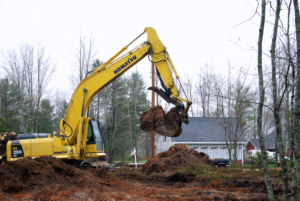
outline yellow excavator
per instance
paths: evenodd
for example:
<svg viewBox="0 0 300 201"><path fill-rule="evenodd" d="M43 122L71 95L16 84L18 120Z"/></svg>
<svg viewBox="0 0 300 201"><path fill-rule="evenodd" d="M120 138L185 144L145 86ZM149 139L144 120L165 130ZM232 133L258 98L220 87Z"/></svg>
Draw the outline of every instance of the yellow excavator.
<svg viewBox="0 0 300 201"><path fill-rule="evenodd" d="M94 69L87 77L80 82L72 96L67 110L64 117L60 122L60 132L52 136L49 134L23 135L19 135L17 140L9 141L6 148L7 161L14 161L26 157L36 158L42 156L51 156L68 161L79 161L90 158L98 158L105 157L103 142L99 121L86 116L90 104L94 96L110 83L147 56L151 62L155 64L158 76L163 89L152 87L148 88L159 94L164 100L175 105L169 112L164 115L165 117L159 119L160 122L150 121L151 126L140 127L144 130L154 129L160 135L173 137L181 135L181 122L188 123L188 118L187 114L191 103L190 101L179 97L172 75L175 74L176 79L180 79L178 75L171 59L165 47L160 40L156 32L153 28L147 27L142 34L141 34L107 61ZM128 47L144 33L147 33L147 41L139 45L130 51L121 55ZM147 121L151 116L148 111Z"/></svg>

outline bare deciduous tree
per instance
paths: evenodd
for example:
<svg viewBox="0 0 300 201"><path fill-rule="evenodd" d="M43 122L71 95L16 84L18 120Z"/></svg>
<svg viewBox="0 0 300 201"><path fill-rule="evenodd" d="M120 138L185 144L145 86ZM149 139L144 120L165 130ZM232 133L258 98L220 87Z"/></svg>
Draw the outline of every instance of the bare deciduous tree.
<svg viewBox="0 0 300 201"><path fill-rule="evenodd" d="M262 0L261 11L261 18L259 31L258 42L258 61L257 65L259 80L259 101L257 119L257 130L259 138L260 145L262 158L263 158L263 164L264 176L267 189L268 193L268 196L269 200L274 200L274 196L271 178L270 179L270 174L268 169L267 154L265 148L264 138L262 130L262 120L263 108L265 96L264 84L263 79L262 57L262 47L264 32L265 19L266 7L266 1Z"/></svg>
<svg viewBox="0 0 300 201"><path fill-rule="evenodd" d="M183 82L183 84L185 88L186 92L188 95L189 99L191 102L195 102L194 99L195 99L194 94L194 88L193 79L188 76L184 76L186 77L186 81ZM194 105L191 105L190 110L189 110L191 114L191 115L188 116L194 117L195 114L194 109Z"/></svg>
<svg viewBox="0 0 300 201"><path fill-rule="evenodd" d="M75 88L81 80L85 78L89 71L92 70L92 66L94 58L96 53L95 48L95 44L92 32L90 35L80 35L79 42L79 46L78 46L74 55L75 57L73 61L73 69L75 74L72 75L72 86Z"/></svg>
<svg viewBox="0 0 300 201"><path fill-rule="evenodd" d="M196 99L195 103L197 103L201 105L202 111L202 116L205 117L211 116L211 104L212 102L214 85L216 80L216 73L215 75L212 71L212 66L206 64L202 67L204 68L200 68L201 73L198 76L198 81L196 85L196 90L195 90L198 97Z"/></svg>
<svg viewBox="0 0 300 201"><path fill-rule="evenodd" d="M7 51L6 53L2 52L3 61L1 66L5 71L8 77L13 84L15 88L18 99L17 108L19 116L20 131L27 132L33 132L35 128L36 121L37 115L39 111L40 102L42 98L46 93L46 89L52 76L54 72L55 67L50 61L48 56L46 55L44 47L36 47L26 44L24 44L19 46L18 50L14 49Z"/></svg>
<svg viewBox="0 0 300 201"><path fill-rule="evenodd" d="M237 162L237 153L238 143L242 136L246 136L245 135L248 129L247 120L248 115L249 117L251 105L251 101L255 95L250 90L251 86L251 82L247 81L247 74L242 73L240 68L238 76L235 80L234 78L229 79L226 88L227 93L223 95L221 91L222 89L217 89L218 93L217 97L221 99L220 105L222 109L222 113L223 121L221 123L225 131L226 145L228 149L230 162L231 162L231 157L233 157L233 163L236 164Z"/></svg>
<svg viewBox="0 0 300 201"><path fill-rule="evenodd" d="M297 200L300 200L300 16L299 5L298 0L294 0L294 6L296 33L297 54L296 69L297 73L296 78L296 84L295 105L295 109L294 113L295 123L295 131L296 129L295 136L295 156L296 154L295 163L296 177L297 183L296 181L297 193Z"/></svg>
<svg viewBox="0 0 300 201"><path fill-rule="evenodd" d="M287 175L286 162L284 156L284 150L282 138L282 128L280 114L280 108L282 101L278 100L277 89L276 65L276 45L278 29L278 25L280 16L281 6L281 0L277 0L276 10L275 17L275 21L274 25L272 41L271 50L271 54L272 76L273 101L274 111L274 115L276 131L276 145L279 144L280 161L282 169L282 178L283 182L282 189L283 200L287 201L288 197L287 193L288 191L288 186ZM284 95L283 93L282 97L282 99ZM276 155L276 159L277 161L277 157Z"/></svg>

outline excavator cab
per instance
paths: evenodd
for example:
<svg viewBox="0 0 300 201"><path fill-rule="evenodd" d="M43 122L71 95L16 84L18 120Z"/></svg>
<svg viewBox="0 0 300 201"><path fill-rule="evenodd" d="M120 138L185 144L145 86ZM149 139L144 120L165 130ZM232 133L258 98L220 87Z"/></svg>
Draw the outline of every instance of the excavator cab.
<svg viewBox="0 0 300 201"><path fill-rule="evenodd" d="M87 145L92 144L96 144L96 150L99 151L103 151L103 141L102 134L101 130L100 123L98 120L94 119L90 119L89 122L88 130L87 135L87 141L86 143Z"/></svg>

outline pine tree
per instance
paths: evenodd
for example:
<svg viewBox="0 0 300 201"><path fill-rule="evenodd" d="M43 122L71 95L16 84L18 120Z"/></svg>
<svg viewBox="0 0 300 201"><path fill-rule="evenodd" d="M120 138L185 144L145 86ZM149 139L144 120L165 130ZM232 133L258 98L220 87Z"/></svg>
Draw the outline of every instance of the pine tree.
<svg viewBox="0 0 300 201"><path fill-rule="evenodd" d="M54 113L53 115L54 108L51 104L50 100L48 99L43 99L41 102L41 104L39 113L38 117L39 116L37 128L37 131L41 133L48 133L52 134L54 130L54 126L52 121L53 119Z"/></svg>
<svg viewBox="0 0 300 201"><path fill-rule="evenodd" d="M17 101L18 96L14 86L11 82L9 82L8 78L3 78L5 79L0 80L0 115L3 119L5 122L5 126L7 131L12 131L19 132L19 126L18 109L18 99Z"/></svg>
<svg viewBox="0 0 300 201"><path fill-rule="evenodd" d="M128 149L129 145L128 124L127 117L128 119L127 112L127 104L128 106L127 97L126 81L122 76L110 84L105 89L101 91L101 95L103 99L102 106L104 106L104 112L102 118L103 126L104 142L107 154L109 158L109 162L112 162L116 157L120 156L124 159L125 155L124 154Z"/></svg>
<svg viewBox="0 0 300 201"><path fill-rule="evenodd" d="M138 137L141 133L141 131L139 127L139 119L146 107L147 108L148 108L150 103L147 99L145 89L145 84L142 78L142 75L140 74L136 71L137 72L132 73L128 79L127 83L128 87L128 99L129 97L128 106L128 119L129 131L131 138L131 143L133 147L137 148L137 141Z"/></svg>

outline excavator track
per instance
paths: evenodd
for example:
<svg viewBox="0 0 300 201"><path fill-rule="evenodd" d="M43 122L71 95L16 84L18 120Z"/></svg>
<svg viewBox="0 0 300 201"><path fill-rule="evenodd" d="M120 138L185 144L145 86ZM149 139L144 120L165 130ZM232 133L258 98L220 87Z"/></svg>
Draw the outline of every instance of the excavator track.
<svg viewBox="0 0 300 201"><path fill-rule="evenodd" d="M114 166L110 164L105 161L101 161L91 162L80 160L64 160L64 162L68 164L73 166L82 170L87 170L91 169L102 168L106 170L111 171L115 170L115 168Z"/></svg>

